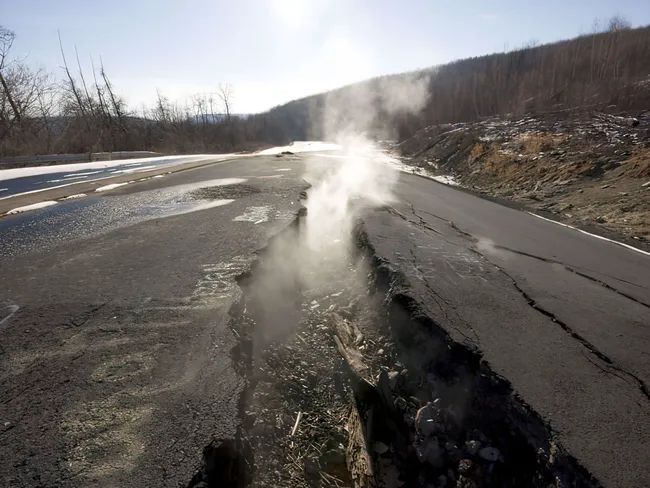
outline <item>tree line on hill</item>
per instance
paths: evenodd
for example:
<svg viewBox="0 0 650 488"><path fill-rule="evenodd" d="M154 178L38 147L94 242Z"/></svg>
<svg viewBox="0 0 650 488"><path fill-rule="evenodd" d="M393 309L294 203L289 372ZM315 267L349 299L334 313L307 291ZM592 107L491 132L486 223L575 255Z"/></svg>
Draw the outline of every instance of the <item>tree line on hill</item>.
<svg viewBox="0 0 650 488"><path fill-rule="evenodd" d="M13 57L12 47L16 34L0 25L0 156L111 151L144 150L168 153L226 152L286 143L292 140L328 139L341 127L364 131L372 137L405 139L423 127L434 124L468 122L491 116L545 112L563 109L601 109L608 107L627 112L648 109L650 98L650 27L632 29L625 19L612 18L587 35L546 45L531 44L515 50L462 60L415 72L380 77L278 106L264 113L243 117L233 113L233 93L230 85L218 85L214 93L194 95L184 106L159 93L155 104L137 113L130 110L111 82L100 59L89 74L82 71L77 52L70 60L61 45L63 71L61 80L41 68L35 68L26 60ZM393 98L422 98L414 110L392 110Z"/></svg>

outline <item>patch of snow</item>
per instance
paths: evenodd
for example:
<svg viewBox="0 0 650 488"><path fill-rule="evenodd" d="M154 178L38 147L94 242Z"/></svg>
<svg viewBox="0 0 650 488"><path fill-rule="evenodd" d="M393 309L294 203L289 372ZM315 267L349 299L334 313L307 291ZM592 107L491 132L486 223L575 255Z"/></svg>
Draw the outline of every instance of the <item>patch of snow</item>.
<svg viewBox="0 0 650 488"><path fill-rule="evenodd" d="M156 175L152 177L154 178L161 178L165 176L161 174L162 175Z"/></svg>
<svg viewBox="0 0 650 488"><path fill-rule="evenodd" d="M111 190L128 184L129 183L115 183L103 186L96 189L95 192L102 192Z"/></svg>
<svg viewBox="0 0 650 488"><path fill-rule="evenodd" d="M127 164L134 165L148 163L164 163L155 166L169 166L179 164L212 160L221 160L242 157L247 155L227 153L228 154L207 154L176 156L168 156L106 161L98 161L83 163L72 163L57 165L29 167L0 170L0 181L29 176L57 173L72 173L78 170L110 168Z"/></svg>
<svg viewBox="0 0 650 488"><path fill-rule="evenodd" d="M274 171L282 172L291 171L291 168L279 168L281 169L277 169Z"/></svg>
<svg viewBox="0 0 650 488"><path fill-rule="evenodd" d="M58 203L55 201L45 201L33 204L15 208L7 212L6 215L16 214L32 210L48 207Z"/></svg>
<svg viewBox="0 0 650 488"><path fill-rule="evenodd" d="M432 179L438 182L448 185L454 186L458 186L459 184L456 179L452 176L448 175L439 175L437 176L431 176Z"/></svg>
<svg viewBox="0 0 650 488"><path fill-rule="evenodd" d="M8 188L0 188L0 192L7 191L8 191Z"/></svg>
<svg viewBox="0 0 650 488"><path fill-rule="evenodd" d="M80 198L86 197L87 195L83 193L79 193L81 194L76 194L65 197L61 200L68 200Z"/></svg>
<svg viewBox="0 0 650 488"><path fill-rule="evenodd" d="M252 222L256 225L263 222L267 222L269 219L269 214L272 209L268 206L253 206L251 207L247 207L244 214L238 216L233 219L233 221L241 221Z"/></svg>
<svg viewBox="0 0 650 488"><path fill-rule="evenodd" d="M131 173L142 171L146 171L146 170L158 168L158 166L153 165L149 165L147 166L143 166L135 168L130 168L113 172L114 173L122 173L126 174Z"/></svg>
<svg viewBox="0 0 650 488"><path fill-rule="evenodd" d="M156 168L158 166L152 165L149 165L145 166L141 166L136 168L132 168L125 170L125 172L128 171L128 172L139 171L147 170L152 168Z"/></svg>
<svg viewBox="0 0 650 488"><path fill-rule="evenodd" d="M338 150L342 150L341 145L319 141L294 141L290 146L275 147L260 151L255 154L262 155L273 155L288 151L293 153Z"/></svg>
<svg viewBox="0 0 650 488"><path fill-rule="evenodd" d="M425 160L426 163L431 166L435 169L437 170L439 169L439 165L435 162L430 162L432 161Z"/></svg>

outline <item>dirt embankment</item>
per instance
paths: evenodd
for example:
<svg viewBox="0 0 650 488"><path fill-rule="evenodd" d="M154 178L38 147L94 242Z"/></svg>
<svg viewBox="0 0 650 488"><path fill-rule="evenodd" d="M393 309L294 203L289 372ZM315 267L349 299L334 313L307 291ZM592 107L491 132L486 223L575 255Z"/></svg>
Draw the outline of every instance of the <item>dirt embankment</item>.
<svg viewBox="0 0 650 488"><path fill-rule="evenodd" d="M452 175L465 187L487 194L520 202L533 209L549 211L577 224L601 227L609 231L640 241L650 242L650 112L621 117L601 113L559 113L504 119L491 118L476 123L433 126L425 128L397 146L407 163L432 173Z"/></svg>

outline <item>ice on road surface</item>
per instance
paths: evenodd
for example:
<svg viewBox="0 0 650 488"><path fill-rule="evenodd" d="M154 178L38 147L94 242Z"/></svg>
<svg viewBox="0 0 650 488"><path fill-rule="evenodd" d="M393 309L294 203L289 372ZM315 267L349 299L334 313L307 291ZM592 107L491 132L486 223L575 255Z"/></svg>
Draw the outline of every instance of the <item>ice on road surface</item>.
<svg viewBox="0 0 650 488"><path fill-rule="evenodd" d="M103 186L96 189L95 192L100 192L107 191L123 186L129 184L125 182L126 183L116 183Z"/></svg>
<svg viewBox="0 0 650 488"><path fill-rule="evenodd" d="M7 212L7 216L8 215L16 214L28 211L47 207L58 204L56 201L44 201L33 204L15 208Z"/></svg>
<svg viewBox="0 0 650 488"><path fill-rule="evenodd" d="M29 176L41 175L55 173L72 173L66 177L79 176L83 174L74 172L81 170L102 169L126 165L133 166L146 163L148 164L157 163L156 166L165 165L181 164L193 162L199 162L214 159L225 159L233 157L241 157L241 154L201 154L197 155L169 156L116 160L108 161L99 161L83 163L71 163L59 165L42 166L19 168L0 170L0 181L7 180ZM95 172L89 172L82 175L87 175L97 173Z"/></svg>

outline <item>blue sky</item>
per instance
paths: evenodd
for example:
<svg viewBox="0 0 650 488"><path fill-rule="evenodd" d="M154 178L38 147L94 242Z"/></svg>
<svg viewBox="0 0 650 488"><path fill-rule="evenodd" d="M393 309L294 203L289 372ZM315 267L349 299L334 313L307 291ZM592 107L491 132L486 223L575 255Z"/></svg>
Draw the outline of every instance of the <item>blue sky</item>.
<svg viewBox="0 0 650 488"><path fill-rule="evenodd" d="M0 0L1 24L17 33L14 54L27 57L30 62L61 74L57 29L61 33L70 61L76 45L85 68L89 69L91 53L97 63L100 56L113 83L134 109L154 101L157 88L174 100L183 101L192 93L214 91L219 82L232 84L235 92L235 111L245 113L261 111L286 101L378 75L406 71L519 46L531 40L549 42L591 31L594 19L622 15L635 26L650 24L650 0L209 0Z"/></svg>

